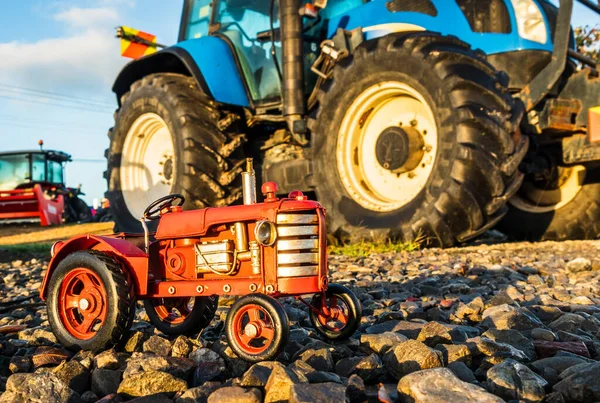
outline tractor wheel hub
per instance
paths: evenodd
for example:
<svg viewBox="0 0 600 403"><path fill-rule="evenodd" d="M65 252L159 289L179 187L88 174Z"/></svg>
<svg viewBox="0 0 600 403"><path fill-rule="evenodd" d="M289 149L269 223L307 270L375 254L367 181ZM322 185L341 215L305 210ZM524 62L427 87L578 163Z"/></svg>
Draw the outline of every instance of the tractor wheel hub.
<svg viewBox="0 0 600 403"><path fill-rule="evenodd" d="M244 334L245 334L250 337L254 338L258 336L258 328L255 324L251 323L250 323L246 325L244 329Z"/></svg>
<svg viewBox="0 0 600 403"><path fill-rule="evenodd" d="M88 310L90 306L90 302L86 299L84 298L80 299L80 300L78 304L80 309L86 311L84 310Z"/></svg>
<svg viewBox="0 0 600 403"><path fill-rule="evenodd" d="M412 127L402 127L392 126L385 129L380 135L377 140L375 150L377 161L385 169L397 173L402 173L410 171L416 168L424 157L424 142L420 132Z"/></svg>

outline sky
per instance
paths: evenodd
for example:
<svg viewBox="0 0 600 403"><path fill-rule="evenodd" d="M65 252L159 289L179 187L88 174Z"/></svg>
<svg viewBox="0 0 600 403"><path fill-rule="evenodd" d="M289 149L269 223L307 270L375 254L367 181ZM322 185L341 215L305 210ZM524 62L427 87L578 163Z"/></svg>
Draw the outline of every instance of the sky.
<svg viewBox="0 0 600 403"><path fill-rule="evenodd" d="M88 203L103 196L106 186L102 173L105 169L104 151L108 146L107 130L113 125L113 113L117 103L111 87L119 71L128 60L121 57L119 41L114 36L116 26L126 25L157 35L158 42L169 45L176 42L181 13L182 0L0 0L2 7L0 16L0 150L35 149L40 138L44 140L46 149L56 149L72 154L74 161L67 167L67 186L82 184ZM575 25L594 25L600 23L598 16L577 5L574 20Z"/></svg>

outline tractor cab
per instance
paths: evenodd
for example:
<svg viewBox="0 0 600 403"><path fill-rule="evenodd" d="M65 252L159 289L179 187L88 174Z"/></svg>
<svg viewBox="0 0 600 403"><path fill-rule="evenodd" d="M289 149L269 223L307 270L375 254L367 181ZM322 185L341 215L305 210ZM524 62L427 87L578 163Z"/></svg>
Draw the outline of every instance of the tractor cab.
<svg viewBox="0 0 600 403"><path fill-rule="evenodd" d="M31 187L35 184L40 184L43 188L64 187L64 176L65 164L71 160L71 155L58 151L52 151L34 150L32 151L17 151L4 153L0 154L0 190L10 190Z"/></svg>

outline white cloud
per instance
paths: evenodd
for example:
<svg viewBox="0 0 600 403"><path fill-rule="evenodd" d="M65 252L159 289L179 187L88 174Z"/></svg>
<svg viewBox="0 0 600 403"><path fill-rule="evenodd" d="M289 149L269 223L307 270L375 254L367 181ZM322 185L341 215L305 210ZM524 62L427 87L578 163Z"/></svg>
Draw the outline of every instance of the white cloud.
<svg viewBox="0 0 600 403"><path fill-rule="evenodd" d="M64 22L73 27L88 28L92 27L105 26L108 24L114 24L119 22L119 13L113 8L107 7L87 8L73 7L55 15L54 18L58 21Z"/></svg>

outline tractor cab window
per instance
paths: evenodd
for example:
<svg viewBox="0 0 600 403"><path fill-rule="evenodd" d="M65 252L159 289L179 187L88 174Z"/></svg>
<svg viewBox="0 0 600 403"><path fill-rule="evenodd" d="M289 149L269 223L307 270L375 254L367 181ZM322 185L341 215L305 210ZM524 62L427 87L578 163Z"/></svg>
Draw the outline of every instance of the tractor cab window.
<svg viewBox="0 0 600 403"><path fill-rule="evenodd" d="M181 40L199 38L204 36L208 36L209 30L210 20L212 9L211 5L212 1L210 0L197 0L193 1L186 1L184 7L182 18L182 31L180 32Z"/></svg>
<svg viewBox="0 0 600 403"><path fill-rule="evenodd" d="M41 154L32 154L31 159L32 157L32 165L31 180L34 182L44 182L46 178L46 160L45 155Z"/></svg>
<svg viewBox="0 0 600 403"><path fill-rule="evenodd" d="M259 103L278 100L281 93L281 84L272 53L272 43L270 39L263 40L259 39L259 34L269 33L271 29L271 1L259 0L221 0L216 2L215 22L218 27L217 33L227 37L235 47L241 67L249 88L253 100ZM274 2L273 17L273 28L277 29L279 25L279 15L278 0ZM278 60L281 56L281 46L278 37L274 47Z"/></svg>
<svg viewBox="0 0 600 403"><path fill-rule="evenodd" d="M48 160L47 167L47 182L58 184L63 184L63 164L57 161Z"/></svg>
<svg viewBox="0 0 600 403"><path fill-rule="evenodd" d="M0 190L12 190L25 183L29 182L29 159L27 154L15 154L13 155L4 155L0 156Z"/></svg>

